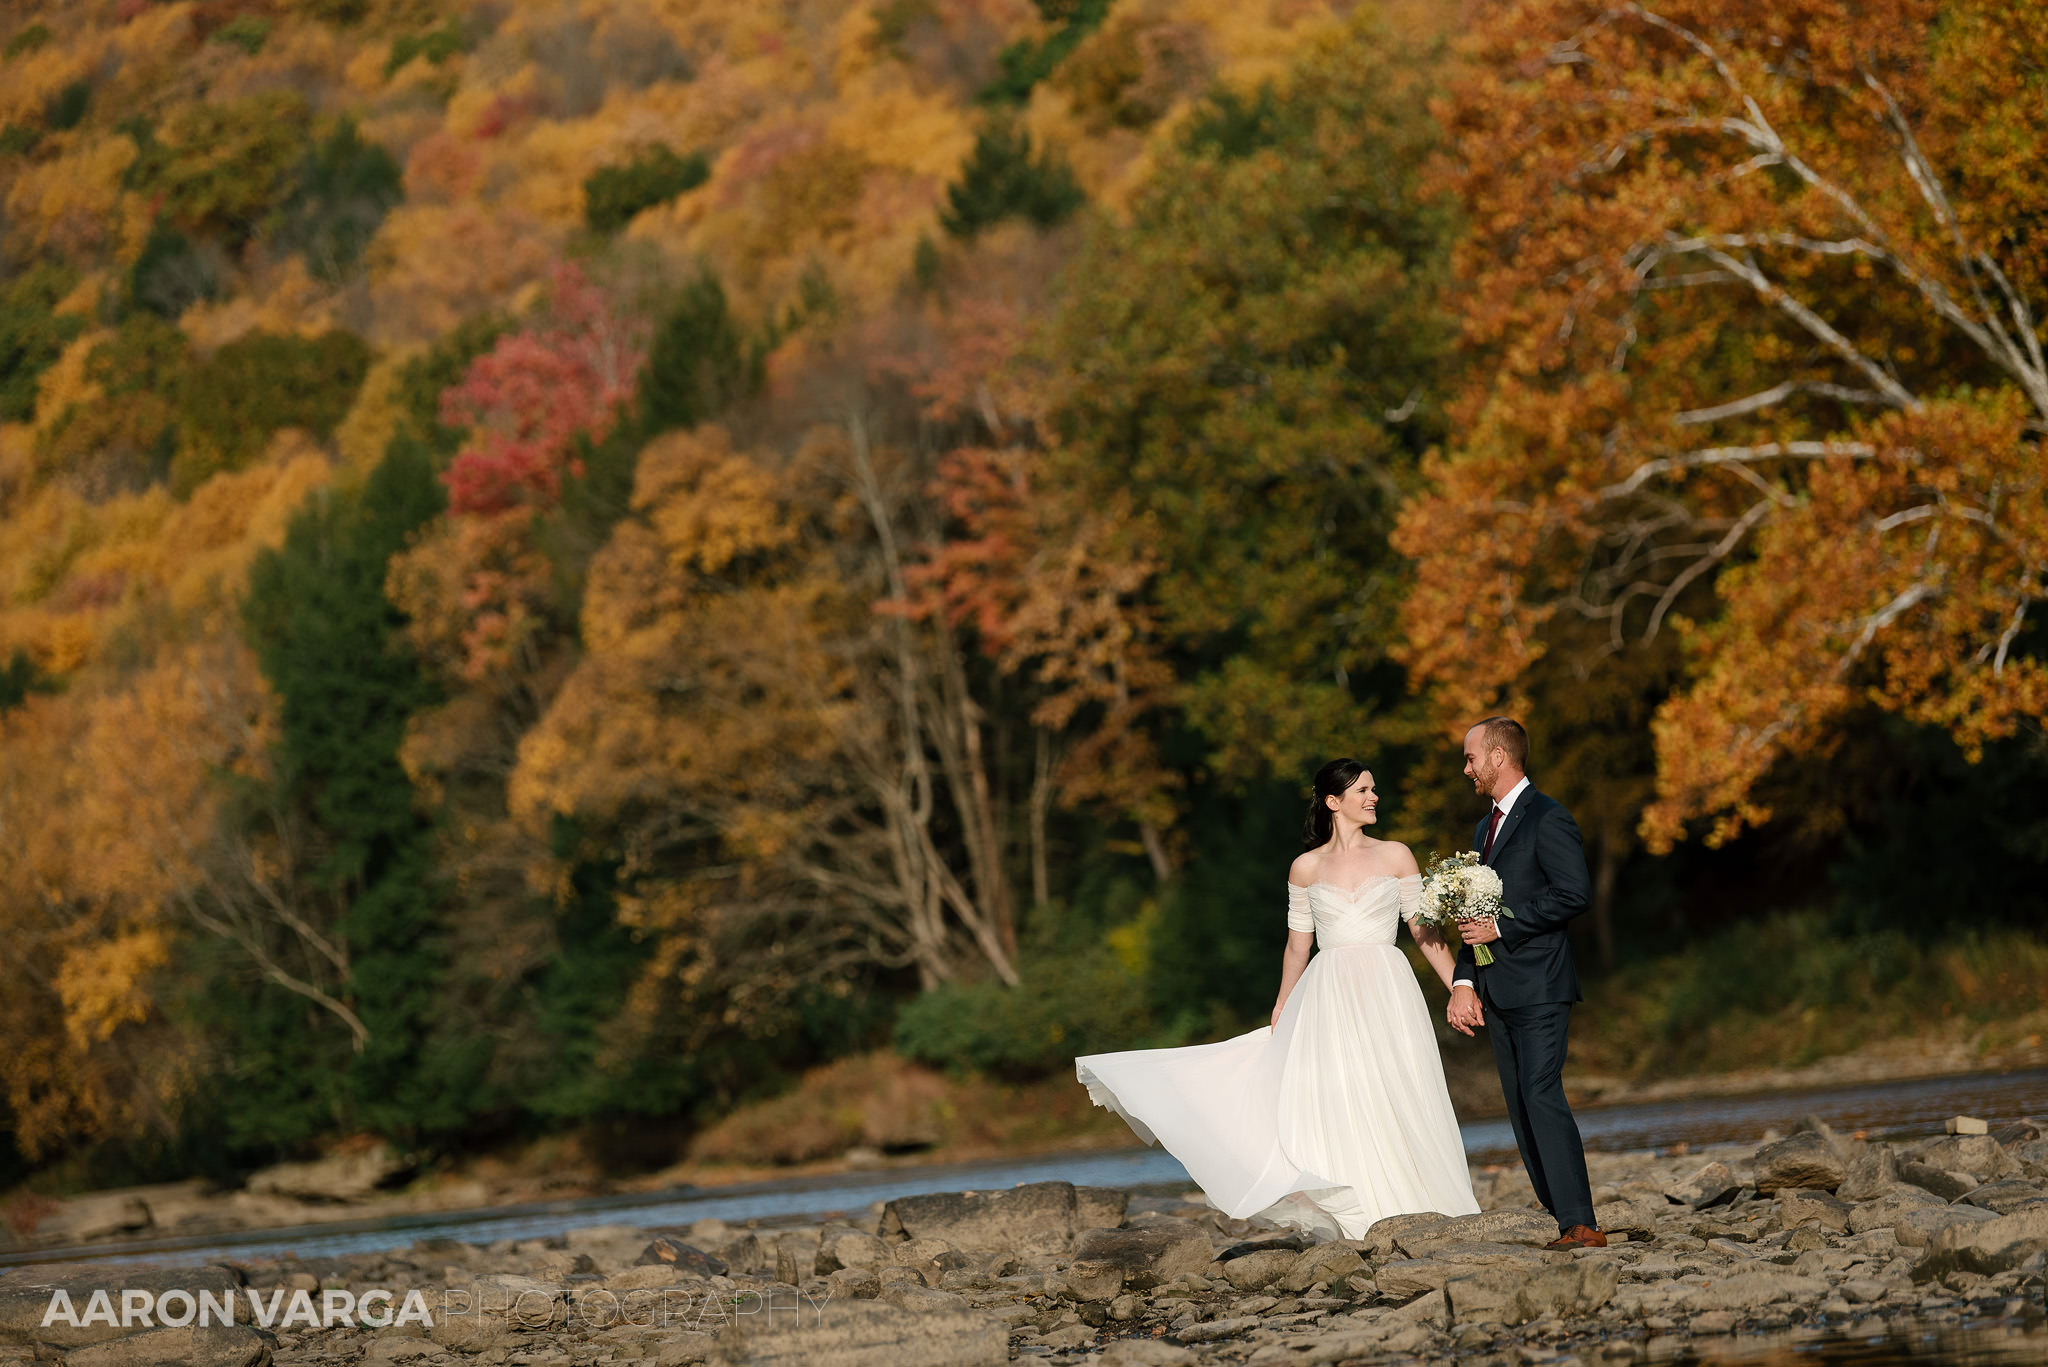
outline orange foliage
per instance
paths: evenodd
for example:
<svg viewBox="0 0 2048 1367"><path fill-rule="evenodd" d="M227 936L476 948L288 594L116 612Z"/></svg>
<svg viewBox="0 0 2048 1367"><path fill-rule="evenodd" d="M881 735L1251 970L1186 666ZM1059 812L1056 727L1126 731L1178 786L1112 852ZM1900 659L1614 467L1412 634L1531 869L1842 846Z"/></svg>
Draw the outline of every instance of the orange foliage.
<svg viewBox="0 0 2048 1367"><path fill-rule="evenodd" d="M1433 490L1408 508L1396 543L1419 562L1405 617L1409 668L1466 718L1517 685L1561 613L1604 627L1610 652L1629 652L1675 629L1689 648L1695 682L1658 713L1658 793L1642 824L1653 849L1668 846L1698 817L1715 844L1768 815L1748 794L1775 762L1813 747L1857 700L1945 726L1969 752L2045 711L2043 664L2011 648L2048 589L2037 434L2048 415L2039 176L2019 172L2016 152L2047 146L2048 115L2026 89L2021 55L2048 40L2048 19L1989 3L1916 0L1850 6L1832 0L1605 9L1571 0L1527 0L1489 12L1465 44L1469 66L1442 108L1457 143L1444 180L1462 196L1475 229L1460 253L1475 378L1463 399L1461 448L1428 468Z"/></svg>

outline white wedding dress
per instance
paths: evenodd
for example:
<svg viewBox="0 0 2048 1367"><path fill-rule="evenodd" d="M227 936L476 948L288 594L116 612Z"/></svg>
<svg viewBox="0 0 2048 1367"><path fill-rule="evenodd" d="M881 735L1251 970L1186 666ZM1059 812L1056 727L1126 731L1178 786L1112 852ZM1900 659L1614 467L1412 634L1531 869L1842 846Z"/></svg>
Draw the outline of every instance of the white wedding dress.
<svg viewBox="0 0 2048 1367"><path fill-rule="evenodd" d="M1468 1215L1478 1210L1428 1011L1410 963L1394 943L1399 921L1415 907L1422 879L1382 875L1348 890L1319 882L1306 889L1289 884L1289 928L1315 931L1317 947L1275 1024L1212 1044L1081 1056L1076 1072L1094 1102L1120 1114L1145 1143L1161 1143L1184 1165L1212 1205L1231 1217L1257 1216L1329 1237L1361 1237L1376 1220L1410 1211Z"/></svg>

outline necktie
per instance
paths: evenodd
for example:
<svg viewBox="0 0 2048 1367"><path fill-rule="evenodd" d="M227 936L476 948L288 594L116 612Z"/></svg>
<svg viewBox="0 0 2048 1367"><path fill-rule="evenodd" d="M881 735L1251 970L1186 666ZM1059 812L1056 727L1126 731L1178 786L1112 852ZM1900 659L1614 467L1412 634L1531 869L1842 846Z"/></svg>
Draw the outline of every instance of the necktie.
<svg viewBox="0 0 2048 1367"><path fill-rule="evenodd" d="M1502 812L1496 804L1491 812L1488 828L1482 852L1482 862L1489 860L1495 837L1502 818Z"/></svg>

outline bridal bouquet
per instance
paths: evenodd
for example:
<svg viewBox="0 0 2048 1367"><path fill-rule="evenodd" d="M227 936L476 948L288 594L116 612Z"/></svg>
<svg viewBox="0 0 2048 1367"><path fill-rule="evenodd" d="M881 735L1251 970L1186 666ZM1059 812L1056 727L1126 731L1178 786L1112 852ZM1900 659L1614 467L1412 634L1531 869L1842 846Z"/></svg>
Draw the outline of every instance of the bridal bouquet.
<svg viewBox="0 0 2048 1367"><path fill-rule="evenodd" d="M1467 851L1444 856L1433 855L1424 873L1417 919L1445 930L1447 938L1453 938L1456 922L1513 916L1502 900L1503 885L1496 871L1482 863L1479 852ZM1483 965L1494 962L1488 945L1474 946L1476 962Z"/></svg>

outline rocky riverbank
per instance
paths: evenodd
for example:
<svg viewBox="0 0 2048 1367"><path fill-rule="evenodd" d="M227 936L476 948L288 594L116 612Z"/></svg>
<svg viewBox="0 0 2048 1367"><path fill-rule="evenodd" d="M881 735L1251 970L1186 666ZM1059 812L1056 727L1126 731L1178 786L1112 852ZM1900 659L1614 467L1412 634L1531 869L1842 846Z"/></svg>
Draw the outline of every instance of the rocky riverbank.
<svg viewBox="0 0 2048 1367"><path fill-rule="evenodd" d="M1403 1215L1378 1223L1362 1239L1317 1241L1257 1220L1229 1220L1196 1200L1045 1182L999 1191L920 1195L878 1204L857 1220L761 1229L707 1221L672 1231L610 1226L483 1248L441 1239L354 1260L141 1268L61 1265L17 1269L0 1277L0 1360L61 1359L75 1367L427 1364L800 1364L804 1367L972 1367L1021 1359L1118 1367L1175 1364L1282 1367L1461 1356L1482 1367L1514 1367L1577 1355L1607 1365L1660 1356L1671 1340L1758 1332L1867 1334L1959 1322L1996 1323L2048 1346L2042 1299L2048 1256L2048 1142L2035 1122L1895 1144L1858 1142L1811 1121L1783 1140L1681 1156L1592 1155L1605 1250L1544 1251L1556 1228L1533 1204L1525 1174L1513 1167L1475 1172L1478 1216ZM226 1305L235 1323L177 1323Z"/></svg>

